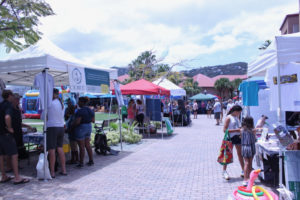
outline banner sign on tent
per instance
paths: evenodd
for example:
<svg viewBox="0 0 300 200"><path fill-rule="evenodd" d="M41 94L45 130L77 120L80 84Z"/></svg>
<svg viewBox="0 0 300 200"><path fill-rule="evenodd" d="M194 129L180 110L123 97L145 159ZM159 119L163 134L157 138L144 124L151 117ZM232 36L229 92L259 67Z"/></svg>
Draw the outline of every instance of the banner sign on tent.
<svg viewBox="0 0 300 200"><path fill-rule="evenodd" d="M98 70L93 69L85 68L85 75L87 88L87 92L96 93L109 93L109 83L110 85L109 76L109 72Z"/></svg>
<svg viewBox="0 0 300 200"><path fill-rule="evenodd" d="M82 93L90 92L91 93L109 93L109 72L98 70L86 68L82 68L70 66L68 66L69 78L70 90L71 92Z"/></svg>
<svg viewBox="0 0 300 200"><path fill-rule="evenodd" d="M75 67L71 66L68 66L70 90L72 92L78 93L82 93L86 92L86 85L85 74L85 70L82 68Z"/></svg>
<svg viewBox="0 0 300 200"><path fill-rule="evenodd" d="M121 92L119 83L116 81L112 82L114 83L115 93L116 99L117 97L118 104L119 106L123 106L124 104L124 102L123 97Z"/></svg>

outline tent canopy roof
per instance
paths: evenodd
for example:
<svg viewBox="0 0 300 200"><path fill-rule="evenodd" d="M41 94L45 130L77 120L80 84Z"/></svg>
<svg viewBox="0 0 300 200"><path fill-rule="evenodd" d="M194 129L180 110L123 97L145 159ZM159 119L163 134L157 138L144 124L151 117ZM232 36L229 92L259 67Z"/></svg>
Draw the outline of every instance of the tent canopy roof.
<svg viewBox="0 0 300 200"><path fill-rule="evenodd" d="M172 96L186 96L186 91L175 84L167 79L165 79L159 78L159 79L153 82L153 83L162 87L166 89L170 90L171 97Z"/></svg>
<svg viewBox="0 0 300 200"><path fill-rule="evenodd" d="M97 67L97 66L85 64L81 61L75 58L67 52L58 47L49 40L45 38L43 38L35 44L22 51L12 55L8 60L0 61L0 78L8 84L19 85L25 85L29 86L33 84L33 81L36 74L47 68L49 73L54 77L55 83L57 86L62 85L69 85L68 66L83 68L89 68L107 71L110 73L110 79L117 79L117 70L113 69Z"/></svg>
<svg viewBox="0 0 300 200"><path fill-rule="evenodd" d="M206 94L200 93L196 95L195 95L189 99L193 100L211 100L217 98L216 96L211 94Z"/></svg>
<svg viewBox="0 0 300 200"><path fill-rule="evenodd" d="M248 70L248 76L264 76L266 73L267 69L278 65L277 64L283 65L281 64L286 64L290 62L300 62L300 33L295 33L293 34L283 35L279 36L275 36L275 39L273 43L265 50L253 61L249 63Z"/></svg>
<svg viewBox="0 0 300 200"><path fill-rule="evenodd" d="M156 95L154 94L170 96L170 90L168 90L153 83L144 79L141 79L127 84L125 85L121 85L120 88L123 96L124 95ZM113 89L113 94L115 94L115 92Z"/></svg>

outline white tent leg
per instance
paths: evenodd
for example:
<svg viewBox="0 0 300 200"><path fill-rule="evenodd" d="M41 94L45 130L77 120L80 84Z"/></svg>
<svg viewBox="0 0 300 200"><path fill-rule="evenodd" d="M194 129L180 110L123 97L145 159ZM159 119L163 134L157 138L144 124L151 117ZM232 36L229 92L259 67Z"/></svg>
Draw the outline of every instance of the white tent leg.
<svg viewBox="0 0 300 200"><path fill-rule="evenodd" d="M43 111L44 117L44 149L44 181L47 181L46 176L47 167L49 167L46 165L47 155L47 124L46 126L47 120L47 115L48 109L47 111L48 105L47 98L48 90L48 86L47 88L48 83L48 79L47 74L48 74L48 70L47 68L44 70L45 76L44 82L45 80L44 87L44 93L45 91L44 100L44 113Z"/></svg>

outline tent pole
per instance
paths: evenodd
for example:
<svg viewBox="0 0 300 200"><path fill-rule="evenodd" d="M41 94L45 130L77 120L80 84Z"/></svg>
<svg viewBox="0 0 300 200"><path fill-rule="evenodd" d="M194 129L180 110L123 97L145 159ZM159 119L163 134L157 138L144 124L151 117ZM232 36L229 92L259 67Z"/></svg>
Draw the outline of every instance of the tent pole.
<svg viewBox="0 0 300 200"><path fill-rule="evenodd" d="M172 105L172 96L170 96L170 105L172 117L173 125L174 132L175 130L175 126L174 115Z"/></svg>
<svg viewBox="0 0 300 200"><path fill-rule="evenodd" d="M282 121L282 110L281 93L281 87L280 70L280 64L277 59L277 68L278 66L277 74L278 96L278 108L277 112L278 118L278 125L283 124ZM282 162L283 156L281 148L279 148L279 181L279 188L283 188L283 176L282 178L283 169ZM281 197L281 192L280 195ZM278 60L278 57L277 58Z"/></svg>
<svg viewBox="0 0 300 200"><path fill-rule="evenodd" d="M48 93L47 89L48 91L47 83L48 85L48 78L47 76L48 72L48 68L47 68L44 70L45 76L44 82L45 80L44 87L44 93L45 91L44 100L44 125L43 129L44 128L43 132L44 136L44 181L47 181L46 176L47 167L49 167L46 165L47 155L47 124L46 125L47 121L48 103L47 101Z"/></svg>
<svg viewBox="0 0 300 200"><path fill-rule="evenodd" d="M109 121L108 119L109 123L109 127L110 125L110 120L111 122L110 118L111 119L110 117L111 113L112 101L112 95L110 99L109 113Z"/></svg>
<svg viewBox="0 0 300 200"><path fill-rule="evenodd" d="M162 136L162 140L163 138L163 119L161 115L161 122ZM159 93L160 107L161 105L161 97Z"/></svg>

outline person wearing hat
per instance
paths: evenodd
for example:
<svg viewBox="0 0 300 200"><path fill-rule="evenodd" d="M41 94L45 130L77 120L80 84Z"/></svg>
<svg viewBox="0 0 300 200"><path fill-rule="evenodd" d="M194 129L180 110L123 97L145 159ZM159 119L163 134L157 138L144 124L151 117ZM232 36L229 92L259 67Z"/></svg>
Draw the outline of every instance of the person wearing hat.
<svg viewBox="0 0 300 200"><path fill-rule="evenodd" d="M13 115L13 108L12 103L13 103L15 99L13 94L11 90L3 90L2 95L2 96L4 100L0 105L0 168L2 176L0 183L1 182L2 183L7 182L14 178L13 183L16 184L28 183L29 179L22 178L19 174L18 167L18 152L16 142L14 138L14 129L12 125ZM10 158L11 164L13 171L15 177L13 178L6 175L4 167L4 156L6 156Z"/></svg>

